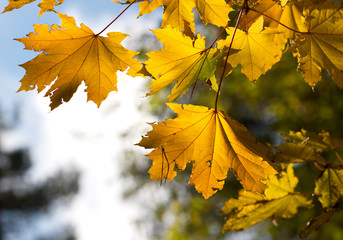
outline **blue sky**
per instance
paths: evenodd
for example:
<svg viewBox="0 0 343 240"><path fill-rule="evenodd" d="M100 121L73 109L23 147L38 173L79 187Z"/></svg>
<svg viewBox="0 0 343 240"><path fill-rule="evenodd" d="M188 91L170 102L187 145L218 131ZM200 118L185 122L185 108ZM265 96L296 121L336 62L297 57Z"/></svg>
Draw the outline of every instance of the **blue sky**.
<svg viewBox="0 0 343 240"><path fill-rule="evenodd" d="M1 83L0 94L0 106L5 113L9 113L15 106L19 106L21 117L21 124L13 133L6 133L2 137L6 139L2 147L6 149L11 149L21 146L29 146L35 165L30 173L32 181L38 181L59 169L70 165L75 166L83 171L80 193L71 204L71 209L66 209L60 206L54 211L53 222L72 222L76 227L76 233L79 239L83 240L104 239L137 239L132 221L140 207L125 203L121 200L120 192L124 185L118 178L120 168L118 159L122 158L121 151L123 147L136 151L143 151L134 146L147 129L145 122L150 122L156 120L145 111L138 111L140 104L147 106L145 110L149 110L147 100L144 96L147 91L147 81L141 78L134 79L119 73L118 82L119 93L111 93L99 109L91 102L86 102L86 96L81 86L71 101L51 112L49 108L49 100L35 91L16 93L25 70L18 65L31 59L38 54L31 51L23 50L23 44L12 39L21 38L33 30L33 24L60 24L58 17L52 13L47 13L38 18L39 9L36 1L20 9L0 15L0 79ZM74 17L78 26L81 22L90 27L94 32L98 32L110 22L124 7L108 0L94 1L67 0L56 10ZM158 28L158 12L143 17L137 20L138 9L135 5L121 17L107 31L119 31L130 34L131 38L124 40L124 46L135 51L138 45L134 42L143 34L151 34L150 29ZM34 230L48 228L43 222L37 224L34 229L20 231L27 236L35 236ZM130 129L136 129L136 137L126 139L124 143L119 136ZM7 6L7 1L1 1L0 10Z"/></svg>

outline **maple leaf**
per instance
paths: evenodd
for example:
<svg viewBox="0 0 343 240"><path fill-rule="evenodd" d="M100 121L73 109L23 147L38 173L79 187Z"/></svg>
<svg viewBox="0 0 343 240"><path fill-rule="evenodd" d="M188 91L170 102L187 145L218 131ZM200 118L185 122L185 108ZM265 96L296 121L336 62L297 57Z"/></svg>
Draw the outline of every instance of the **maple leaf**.
<svg viewBox="0 0 343 240"><path fill-rule="evenodd" d="M202 106L184 105L169 103L168 105L178 116L174 119L169 119L157 124L149 124L154 128L140 141L139 145L146 148L155 148L147 156L152 159L153 163L149 171L152 180L161 180L165 178L170 181L176 176L175 166L180 170L184 170L187 163L194 161L192 172L189 183L195 186L196 190L202 194L206 200L217 191L222 189L229 169L233 170L236 176L241 182L244 188L248 190L263 192L265 185L260 181L277 172L266 160L268 160L268 150L263 144L256 142L256 139L250 135L248 130L244 126L230 118L222 112L207 108Z"/></svg>
<svg viewBox="0 0 343 240"><path fill-rule="evenodd" d="M196 8L204 24L206 24L210 23L220 27L222 27L226 26L229 20L229 15L228 17L229 12L233 10L224 0L196 0Z"/></svg>
<svg viewBox="0 0 343 240"><path fill-rule="evenodd" d="M320 197L318 197L318 199L321 203L324 209L325 208L330 208L334 206L336 204L343 194L343 169L326 168L321 174L319 178L316 181L315 194Z"/></svg>
<svg viewBox="0 0 343 240"><path fill-rule="evenodd" d="M316 162L325 164L326 162L324 158L320 155L314 151L314 149L309 146L308 145L303 143L298 143L287 142L280 144L276 149L276 153L274 159L275 162L280 163L287 163L308 162Z"/></svg>
<svg viewBox="0 0 343 240"><path fill-rule="evenodd" d="M149 14L157 8L163 5L163 12L161 28L165 28L169 25L180 30L181 31L185 31L189 29L193 32L195 32L194 22L194 15L191 9L195 8L195 0L182 1L176 0L140 0L139 6L140 10L138 17L139 17L145 14ZM122 3L117 1L113 1L122 4L127 4L132 2L132 0L127 1Z"/></svg>
<svg viewBox="0 0 343 240"><path fill-rule="evenodd" d="M311 207L311 201L307 200L305 197L298 193L294 192L294 189L299 181L294 175L292 164L287 167L287 172L282 172L282 176L278 179L276 176L272 176L267 180L264 181L268 187L265 191L265 196L257 193L250 193L244 190L240 191L238 199L229 199L224 205L222 211L226 214L234 213L234 215L229 215L227 220L223 227L223 231L243 230L252 226L268 218L291 218L296 214L299 207Z"/></svg>
<svg viewBox="0 0 343 240"><path fill-rule="evenodd" d="M54 10L54 6L57 6L63 3L65 1L63 0L42 0L40 4L37 5L41 8L39 15L40 16L46 12L46 11L50 11ZM8 6L6 6L3 12L3 13L14 10L15 9L21 8L23 6L29 3L36 1L37 0L19 0L21 1L15 0L9 0L9 2Z"/></svg>
<svg viewBox="0 0 343 240"><path fill-rule="evenodd" d="M161 28L165 28L169 25L183 32L187 31L188 27L192 32L195 32L194 21L194 15L192 11L195 7L197 9L203 22L206 24L210 23L219 26L226 26L229 20L228 14L232 10L230 6L223 0L190 0L186 1L172 0L146 0L139 3L140 11L138 17L150 13L160 6L164 7L162 22ZM133 1L127 1L121 4L127 4Z"/></svg>
<svg viewBox="0 0 343 240"><path fill-rule="evenodd" d="M144 0L139 5L140 11L138 17L139 17L145 14L149 14L157 8L161 6L163 6L163 1L165 0L154 0L150 1Z"/></svg>
<svg viewBox="0 0 343 240"><path fill-rule="evenodd" d="M154 0L150 1L146 0L140 4L141 11L138 16L140 16L144 14L148 14L159 6L163 6L164 7L163 11L162 22L161 28L165 28L169 25L181 31L184 31L190 28L192 32L195 32L194 19L194 15L192 11L196 6L195 4L195 0L182 1L176 0Z"/></svg>
<svg viewBox="0 0 343 240"><path fill-rule="evenodd" d="M11 11L15 9L18 9L25 5L35 1L37 0L20 0L22 1L14 0L8 0L9 2L9 4L4 8L3 13Z"/></svg>
<svg viewBox="0 0 343 240"><path fill-rule="evenodd" d="M303 75L306 82L313 87L317 82L321 80L321 73L322 69L326 69L332 77L336 84L341 88L343 87L343 46L342 42L343 32L343 10L336 5L323 9L314 9L310 11L306 17L306 23L307 31L304 33L299 35L295 42L299 52L298 60L299 62L299 68Z"/></svg>
<svg viewBox="0 0 343 240"><path fill-rule="evenodd" d="M122 33L108 32L108 37L104 37L96 35L86 26L82 23L80 28L75 25L74 18L58 13L58 15L62 20L61 26L52 25L50 30L48 25L34 25L35 32L30 33L27 37L16 39L24 44L26 49L32 49L35 51L43 51L37 57L21 65L26 70L26 74L21 81L21 86L18 91L37 89L39 93L47 87L49 88L45 96L49 96L51 100L51 109L55 108L63 102L69 101L81 83L85 82L88 99L94 102L99 106L111 91L117 91L117 78L116 74L117 70L124 71L129 67L128 74L132 76L137 76L136 72L140 70L141 65L137 60L133 58L136 53L122 47L120 43L127 35Z"/></svg>
<svg viewBox="0 0 343 240"><path fill-rule="evenodd" d="M47 11L53 11L55 6L57 6L63 3L65 1L63 0L41 0L43 1L39 4L38 5L41 9L39 13L39 17L40 16L46 12Z"/></svg>
<svg viewBox="0 0 343 240"><path fill-rule="evenodd" d="M246 75L250 81L254 81L259 78L261 74L263 74L272 67L272 65L279 61L281 59L282 51L285 45L278 45L272 40L271 36L275 34L280 34L276 30L272 29L267 29L263 30L263 19L261 16L248 30L247 32L237 29L235 37L233 41L232 48L240 51L235 54L229 56L228 61L233 67L235 67L240 64L242 73ZM224 45L229 45L231 41L231 37L229 37L225 40L223 40L218 43L218 48L220 48ZM229 28L228 33L232 37L235 28Z"/></svg>
<svg viewBox="0 0 343 240"><path fill-rule="evenodd" d="M212 77L216 69L216 64L222 53L216 49L205 49L205 38L198 35L196 40L182 34L179 30L168 27L165 29L152 30L156 36L156 38L164 44L164 48L162 50L153 52L147 54L149 59L146 63L146 68L150 74L151 73L154 78L150 86L151 90L148 95L154 94L166 87L175 81L175 85L171 93L168 97L169 102L181 97L193 83L200 79L208 80Z"/></svg>
<svg viewBox="0 0 343 240"><path fill-rule="evenodd" d="M305 131L307 130L301 129L303 130L297 132L291 131L287 134L281 134L284 138L292 142L304 144L314 150L314 152L319 153L326 151L330 151L339 149L343 149L343 140L341 139L336 138L332 138L329 133L324 131L318 134L311 132Z"/></svg>
<svg viewBox="0 0 343 240"><path fill-rule="evenodd" d="M294 38L295 31L300 32L304 32L307 30L305 25L303 22L303 14L304 2L295 0L289 1L286 4L281 1L265 0L260 0L257 5L253 7L251 11L249 11L246 17L247 19L240 24L241 28L248 27L260 18L261 14L263 14L264 22L265 25L272 28L276 28L280 31L285 33L285 38ZM244 25L248 23L248 26L244 26ZM284 27L287 26L288 28Z"/></svg>

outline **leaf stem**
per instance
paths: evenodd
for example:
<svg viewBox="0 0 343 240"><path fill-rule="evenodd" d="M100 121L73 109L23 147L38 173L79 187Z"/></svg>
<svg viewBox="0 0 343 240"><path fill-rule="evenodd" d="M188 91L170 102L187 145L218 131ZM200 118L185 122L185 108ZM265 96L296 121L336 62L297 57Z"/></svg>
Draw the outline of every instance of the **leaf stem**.
<svg viewBox="0 0 343 240"><path fill-rule="evenodd" d="M335 153L335 154L337 158L340 162L342 164L343 164L343 160L340 155L336 150Z"/></svg>
<svg viewBox="0 0 343 240"><path fill-rule="evenodd" d="M233 17L232 20L229 21L228 22L226 26L222 29L214 40L211 44L211 45L207 47L204 51L204 52L213 47L213 46L217 41L224 31L229 25L232 21L234 19L236 18L239 13L238 11Z"/></svg>
<svg viewBox="0 0 343 240"><path fill-rule="evenodd" d="M136 0L133 0L118 16L113 20L102 30L97 34L95 35L97 36L104 32L107 28L113 24L122 14L136 2Z"/></svg>
<svg viewBox="0 0 343 240"><path fill-rule="evenodd" d="M228 58L230 54L232 47L233 42L236 32L237 28L238 30L238 25L241 18L243 12L247 5L248 0L244 0L243 6L242 7L239 12L239 13L235 26L232 36L227 54L225 58L225 60L219 83L217 92L215 102L215 112L217 112L218 100L224 76L225 76L225 72L228 60Z"/></svg>
<svg viewBox="0 0 343 240"><path fill-rule="evenodd" d="M322 171L324 171L326 169L322 167L316 162L314 162L315 167L319 170Z"/></svg>

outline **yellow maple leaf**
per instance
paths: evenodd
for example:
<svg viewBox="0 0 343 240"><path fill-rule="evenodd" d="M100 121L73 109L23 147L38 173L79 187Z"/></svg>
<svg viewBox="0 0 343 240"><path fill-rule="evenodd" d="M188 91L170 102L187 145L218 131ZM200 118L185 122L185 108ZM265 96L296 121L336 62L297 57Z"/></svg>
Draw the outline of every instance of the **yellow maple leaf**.
<svg viewBox="0 0 343 240"><path fill-rule="evenodd" d="M309 132L303 129L300 130L302 131L297 132L291 131L287 134L281 134L281 136L285 138L287 140L297 143L304 144L314 150L314 152L319 153L330 151L334 150L343 149L343 140L338 138L332 138L328 132L322 131L321 133L317 134L313 132Z"/></svg>
<svg viewBox="0 0 343 240"><path fill-rule="evenodd" d="M145 0L145 1L140 2L139 6L140 10L138 17L139 17L145 14L149 14L157 8L161 6L163 6L163 0L155 0L149 1Z"/></svg>
<svg viewBox="0 0 343 240"><path fill-rule="evenodd" d="M9 2L9 4L4 8L3 13L11 11L15 9L18 9L25 5L35 1L37 0L20 0L22 1L14 0L8 0Z"/></svg>
<svg viewBox="0 0 343 240"><path fill-rule="evenodd" d="M306 18L307 31L303 34L299 34L298 38L296 42L299 52L298 60L299 62L299 68L303 75L306 82L313 87L317 82L321 80L321 73L322 69L326 69L332 77L336 84L341 88L343 87L343 46L342 42L343 34L343 11L341 7L337 7L337 5L333 5L333 6L319 10L315 9L309 12Z"/></svg>
<svg viewBox="0 0 343 240"><path fill-rule="evenodd" d="M21 86L18 91L26 90L27 91L37 88L38 92L48 88L46 95L51 98L51 109L55 108L63 102L69 101L81 83L85 82L88 99L94 102L99 106L111 91L117 91L117 70L124 71L129 67L128 74L132 76L136 76L136 72L140 70L141 65L137 60L133 58L136 53L121 47L120 42L128 35L114 32L108 33L108 37L104 37L94 34L90 28L81 23L81 28L76 26L74 18L58 13L58 15L62 20L61 26L52 25L50 30L48 25L34 25L35 32L29 33L27 37L16 39L24 44L26 49L37 51L43 51L37 57L21 65L26 70L26 74L21 81Z"/></svg>
<svg viewBox="0 0 343 240"><path fill-rule="evenodd" d="M276 30L272 29L267 29L263 30L263 19L261 16L248 30L247 32L237 29L236 34L233 41L232 48L239 50L236 54L229 56L228 61L233 67L235 67L240 64L242 73L246 75L250 81L255 81L263 74L272 67L272 65L279 61L281 57L284 45L278 45L272 40L271 36L275 34L280 34ZM229 45L231 41L231 37L234 31L234 28L229 28L228 33L230 36L225 40L220 41L218 44L218 48L220 48L224 45Z"/></svg>
<svg viewBox="0 0 343 240"><path fill-rule="evenodd" d="M281 143L276 149L276 153L274 157L274 161L278 163L287 163L308 162L314 162L321 163L325 164L326 162L324 158L319 154L315 152L313 148L312 148L306 144L302 143L298 143L286 142L285 143Z"/></svg>
<svg viewBox="0 0 343 240"><path fill-rule="evenodd" d="M41 0L43 1L39 4L38 5L41 9L39 13L39 17L40 16L46 12L46 11L50 11L54 10L54 7L59 5L63 3L65 1L63 0Z"/></svg>
<svg viewBox="0 0 343 240"><path fill-rule="evenodd" d="M217 191L222 189L229 169L233 170L236 176L241 182L244 188L248 190L263 192L265 185L260 181L277 172L267 161L268 159L267 149L263 144L256 142L256 139L250 135L249 131L242 125L221 112L201 106L187 105L182 105L169 103L168 106L179 116L175 119L171 119L151 125L154 128L142 139L138 145L148 148L155 148L147 156L154 161L149 171L152 180L157 180L168 179L170 182L176 175L175 166L180 170L184 170L187 163L194 161L192 172L189 183L195 186L196 190L202 194L206 200Z"/></svg>
<svg viewBox="0 0 343 240"><path fill-rule="evenodd" d="M195 8L195 0L182 1L178 0L163 0L163 4L164 8L162 20L162 28L166 28L169 24L170 25L174 28L176 28L181 31L186 31L189 27L194 33L195 31L194 20L194 15L192 11L193 8ZM158 0L153 0L156 1Z"/></svg>
<svg viewBox="0 0 343 240"><path fill-rule="evenodd" d="M217 26L222 27L226 26L229 20L229 16L228 15L231 10L232 12L232 8L223 0L196 0L196 8L199 13L202 20L205 24L211 23Z"/></svg>
<svg viewBox="0 0 343 240"><path fill-rule="evenodd" d="M321 203L324 209L325 208L330 208L334 207L336 203L340 200L343 195L343 170L341 169L330 168L326 168L321 174L317 180L316 181L315 194L320 197L318 197L318 199Z"/></svg>
<svg viewBox="0 0 343 240"><path fill-rule="evenodd" d="M216 49L205 49L205 38L198 35L197 39L194 40L179 31L168 26L167 28L154 30L156 38L164 44L164 48L161 50L153 52L147 54L149 59L146 63L146 68L150 74L151 73L154 78L150 87L152 91L147 95L152 95L166 87L175 81L175 85L171 93L168 97L169 102L181 97L194 82L200 79L208 80L212 77L216 69L216 64L221 55L220 51Z"/></svg>
<svg viewBox="0 0 343 240"><path fill-rule="evenodd" d="M188 30L189 27L192 32L195 32L194 23L194 15L192 11L195 7L198 12L203 22L206 24L210 23L219 26L226 26L229 20L228 14L233 9L223 0L189 0L185 1L173 0L146 0L139 3L140 11L138 17L142 15L151 13L154 10L160 6L164 7L162 22L161 28L165 28L169 25L172 27L184 32Z"/></svg>
<svg viewBox="0 0 343 240"><path fill-rule="evenodd" d="M41 8L39 15L40 16L46 12L46 11L50 11L54 10L54 6L57 6L63 3L65 1L63 0L42 0L40 4L37 5ZM19 0L21 1L15 0L9 0L9 2L8 6L6 6L3 12L3 13L14 10L15 9L21 8L23 6L29 3L36 1L37 0Z"/></svg>
<svg viewBox="0 0 343 240"><path fill-rule="evenodd" d="M293 38L295 33L292 29L299 32L306 31L306 27L303 21L303 14L302 14L304 2L303 1L293 0L287 2L283 1L265 0L260 0L253 10L248 12L246 21L242 21L241 26L242 28L248 22L248 27L252 25L255 21L257 21L262 13L264 16L264 24L269 27L276 28L280 31L284 32L286 38ZM283 25L287 26L288 28L284 27Z"/></svg>
<svg viewBox="0 0 343 240"><path fill-rule="evenodd" d="M236 214L229 215L226 222L223 227L223 231L243 230L252 226L264 220L272 217L275 218L292 218L297 212L298 207L311 207L311 201L307 200L305 197L298 193L294 192L294 189L299 181L294 175L292 164L287 167L287 172L282 172L282 176L278 179L275 175L264 181L268 187L265 191L265 195L261 195L257 193L251 193L244 190L240 191L238 199L229 199L221 210L226 214L231 214L232 211Z"/></svg>
<svg viewBox="0 0 343 240"><path fill-rule="evenodd" d="M194 15L192 11L195 6L195 0L180 1L178 0L141 0L139 5L140 11L137 17L139 17L145 14L149 14L157 8L163 5L163 12L161 28L165 28L169 25L181 31L185 31L189 29L193 32L195 31L194 22ZM127 4L132 3L132 0L128 0L122 3L122 2L111 0L117 3L123 4Z"/></svg>

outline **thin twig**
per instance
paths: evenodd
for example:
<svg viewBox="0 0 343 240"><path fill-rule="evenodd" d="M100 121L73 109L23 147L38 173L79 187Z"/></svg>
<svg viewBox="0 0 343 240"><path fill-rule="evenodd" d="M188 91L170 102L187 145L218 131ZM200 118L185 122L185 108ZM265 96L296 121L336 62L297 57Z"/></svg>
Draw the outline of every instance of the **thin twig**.
<svg viewBox="0 0 343 240"><path fill-rule="evenodd" d="M242 7L239 12L239 15L236 22L234 30L232 36L228 51L226 56L222 73L220 79L218 87L218 90L216 95L215 104L215 112L217 112L217 108L219 95L220 91L224 76L225 76L225 72L228 60L229 55L232 48L233 41L236 33L237 28L238 30L238 25L241 18L242 14L244 10L247 5L247 0L245 0Z"/></svg>
<svg viewBox="0 0 343 240"><path fill-rule="evenodd" d="M168 177L169 171L169 162L167 156L163 147L161 145L160 149L161 147L162 157L162 166L161 175L161 179L160 186L162 186L163 181L163 177L165 180L165 184L166 182ZM165 177L164 178L163 169L164 171L163 162L163 158L165 158L167 163L167 173Z"/></svg>
<svg viewBox="0 0 343 240"><path fill-rule="evenodd" d="M104 32L107 28L115 22L122 14L136 2L136 0L132 1L117 17L113 20L102 30L97 34L95 35L97 36Z"/></svg>
<svg viewBox="0 0 343 240"><path fill-rule="evenodd" d="M337 151L335 151L335 154L337 158L340 162L342 164L343 164L343 160Z"/></svg>
<svg viewBox="0 0 343 240"><path fill-rule="evenodd" d="M239 12L235 14L232 18L232 20L228 21L227 25L222 29L214 40L211 44L211 45L207 47L204 51L204 52L213 47L213 46L217 41L221 35L224 31L229 25L237 16L239 13Z"/></svg>

